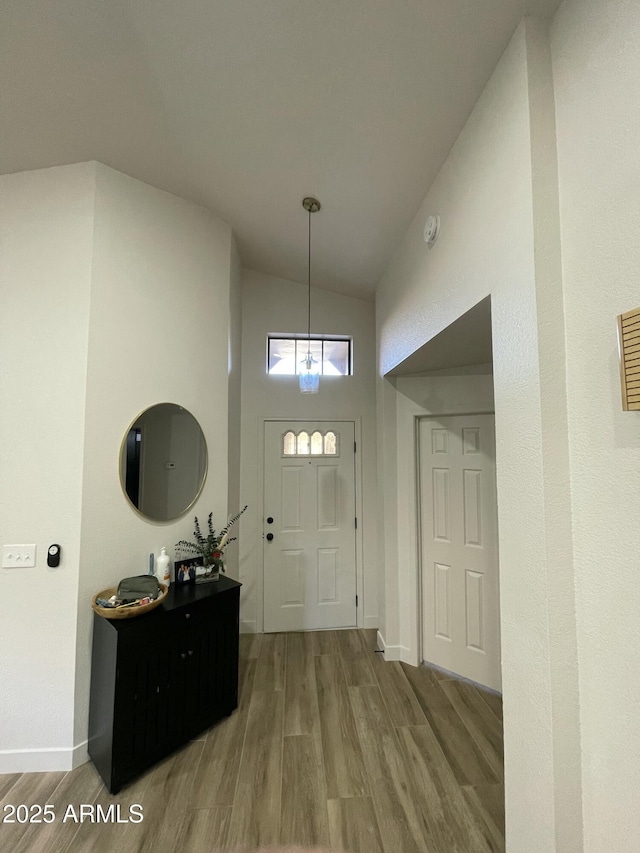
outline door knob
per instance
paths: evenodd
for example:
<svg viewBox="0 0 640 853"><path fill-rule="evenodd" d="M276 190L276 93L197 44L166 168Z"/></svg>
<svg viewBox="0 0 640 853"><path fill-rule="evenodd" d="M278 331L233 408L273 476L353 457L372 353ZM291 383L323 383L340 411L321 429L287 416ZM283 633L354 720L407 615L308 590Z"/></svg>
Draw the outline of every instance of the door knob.
<svg viewBox="0 0 640 853"><path fill-rule="evenodd" d="M272 541L274 537L273 533L269 533L266 535L266 539L269 541Z"/></svg>
<svg viewBox="0 0 640 853"><path fill-rule="evenodd" d="M272 524L274 520L273 517L269 516L267 519L267 523L270 524Z"/></svg>

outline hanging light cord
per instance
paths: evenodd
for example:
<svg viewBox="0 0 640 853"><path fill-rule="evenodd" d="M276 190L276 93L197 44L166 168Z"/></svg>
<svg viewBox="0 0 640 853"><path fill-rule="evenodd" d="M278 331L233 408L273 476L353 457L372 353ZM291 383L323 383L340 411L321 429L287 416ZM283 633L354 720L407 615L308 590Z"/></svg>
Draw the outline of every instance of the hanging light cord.
<svg viewBox="0 0 640 853"><path fill-rule="evenodd" d="M311 313L310 309L311 295L311 211L309 208L308 215L308 350L307 359L309 360L311 356L310 349L310 321Z"/></svg>
<svg viewBox="0 0 640 853"><path fill-rule="evenodd" d="M311 214L320 210L320 204L317 199L310 197L305 197L302 203L304 208L308 213L308 290L307 345L306 371L310 373L314 362L311 352ZM311 392L316 394L317 388Z"/></svg>

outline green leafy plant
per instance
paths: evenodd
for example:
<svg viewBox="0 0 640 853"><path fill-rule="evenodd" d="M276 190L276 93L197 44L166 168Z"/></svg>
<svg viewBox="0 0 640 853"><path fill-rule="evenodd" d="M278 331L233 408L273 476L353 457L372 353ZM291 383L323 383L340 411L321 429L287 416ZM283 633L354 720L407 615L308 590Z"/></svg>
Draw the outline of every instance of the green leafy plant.
<svg viewBox="0 0 640 853"><path fill-rule="evenodd" d="M229 536L230 529L248 508L246 504L241 510L229 517L225 526L217 533L213 526L213 513L209 514L207 522L208 531L206 535L202 533L200 524L197 515L195 519L194 532L194 541L182 540L176 543L176 549L180 548L191 554L203 557L205 564L218 563L220 568L224 573L224 565L222 561L224 550L229 544L238 538Z"/></svg>

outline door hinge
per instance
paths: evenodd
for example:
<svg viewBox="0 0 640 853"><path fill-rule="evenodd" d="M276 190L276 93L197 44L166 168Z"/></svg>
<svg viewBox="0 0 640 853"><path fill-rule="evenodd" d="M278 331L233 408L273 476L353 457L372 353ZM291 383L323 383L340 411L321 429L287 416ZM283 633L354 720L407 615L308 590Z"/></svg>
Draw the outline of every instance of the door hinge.
<svg viewBox="0 0 640 853"><path fill-rule="evenodd" d="M358 520L356 516L354 520L355 524L355 525L356 530L358 526Z"/></svg>
<svg viewBox="0 0 640 853"><path fill-rule="evenodd" d="M358 452L357 451L357 444L355 440L354 442L354 453Z"/></svg>
<svg viewBox="0 0 640 853"><path fill-rule="evenodd" d="M358 595L355 596L356 604L356 608L358 605Z"/></svg>

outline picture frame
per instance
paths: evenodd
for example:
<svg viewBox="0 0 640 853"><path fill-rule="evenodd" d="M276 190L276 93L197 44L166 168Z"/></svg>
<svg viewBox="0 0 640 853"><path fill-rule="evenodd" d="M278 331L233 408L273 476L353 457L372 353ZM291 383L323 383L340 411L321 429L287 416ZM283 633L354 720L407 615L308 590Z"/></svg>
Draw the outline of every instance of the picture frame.
<svg viewBox="0 0 640 853"><path fill-rule="evenodd" d="M203 565L203 557L187 557L174 562L174 583L178 585L191 584L195 584L197 572L197 568Z"/></svg>
<svg viewBox="0 0 640 853"><path fill-rule="evenodd" d="M196 567L195 583L198 584L214 582L219 580L220 573L222 564L222 560L217 560L217 571L213 572L213 564L205 565L204 563Z"/></svg>

